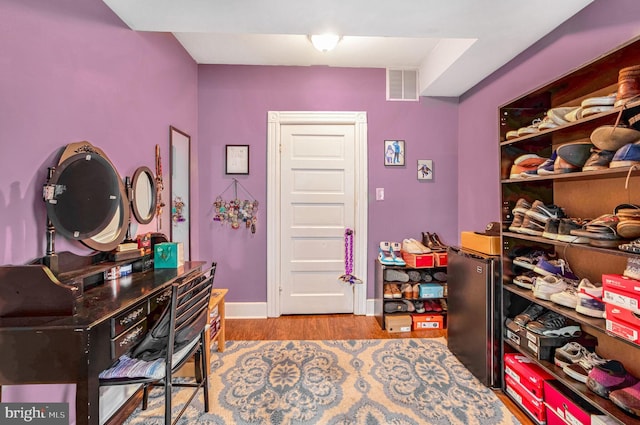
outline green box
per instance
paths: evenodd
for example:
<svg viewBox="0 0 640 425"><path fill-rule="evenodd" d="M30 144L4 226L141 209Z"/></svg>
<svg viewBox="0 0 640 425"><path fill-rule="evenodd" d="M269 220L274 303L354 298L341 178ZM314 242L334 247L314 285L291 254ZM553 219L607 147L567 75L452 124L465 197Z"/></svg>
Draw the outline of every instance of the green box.
<svg viewBox="0 0 640 425"><path fill-rule="evenodd" d="M154 245L154 268L158 269L173 268L178 268L184 264L183 243L167 242L159 243Z"/></svg>

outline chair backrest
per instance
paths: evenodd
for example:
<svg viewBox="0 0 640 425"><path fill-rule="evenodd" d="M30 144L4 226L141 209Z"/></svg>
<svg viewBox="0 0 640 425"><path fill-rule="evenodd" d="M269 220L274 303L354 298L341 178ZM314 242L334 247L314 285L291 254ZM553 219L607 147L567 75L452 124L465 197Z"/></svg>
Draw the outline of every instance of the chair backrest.
<svg viewBox="0 0 640 425"><path fill-rule="evenodd" d="M203 272L193 272L172 283L171 300L165 307L159 319L153 326L142 341L132 350L131 357L149 361L155 360L162 357L170 359L174 353L190 343L201 334L208 322L208 307L216 266L214 262L211 268Z"/></svg>

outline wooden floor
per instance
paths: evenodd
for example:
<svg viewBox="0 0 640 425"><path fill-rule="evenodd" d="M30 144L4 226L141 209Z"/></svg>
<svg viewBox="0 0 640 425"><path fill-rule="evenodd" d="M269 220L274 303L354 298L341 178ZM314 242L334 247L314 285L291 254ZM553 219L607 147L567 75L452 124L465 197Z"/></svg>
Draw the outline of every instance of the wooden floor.
<svg viewBox="0 0 640 425"><path fill-rule="evenodd" d="M346 315L282 316L278 318L256 319L226 319L226 340L317 340L370 339L416 338L446 337L446 330L423 330L400 333L392 333L382 330L375 318L371 316L358 316ZM500 391L496 391L496 394L523 425L533 425L533 422Z"/></svg>

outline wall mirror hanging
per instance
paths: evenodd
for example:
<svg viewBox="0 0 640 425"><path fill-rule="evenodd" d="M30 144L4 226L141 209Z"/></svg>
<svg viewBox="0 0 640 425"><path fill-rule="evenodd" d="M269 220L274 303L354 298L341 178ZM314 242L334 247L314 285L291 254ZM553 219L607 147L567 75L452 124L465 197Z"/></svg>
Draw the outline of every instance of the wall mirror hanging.
<svg viewBox="0 0 640 425"><path fill-rule="evenodd" d="M155 178L151 170L147 167L143 166L138 168L135 172L132 178L130 196L132 212L137 221L141 224L147 224L151 222L155 214L156 202L156 191Z"/></svg>
<svg viewBox="0 0 640 425"><path fill-rule="evenodd" d="M170 140L171 148L170 167L171 171L170 188L171 222L171 230L170 234L172 242L183 242L184 256L185 260L190 260L190 209L191 205L190 200L190 136L174 127L170 126Z"/></svg>

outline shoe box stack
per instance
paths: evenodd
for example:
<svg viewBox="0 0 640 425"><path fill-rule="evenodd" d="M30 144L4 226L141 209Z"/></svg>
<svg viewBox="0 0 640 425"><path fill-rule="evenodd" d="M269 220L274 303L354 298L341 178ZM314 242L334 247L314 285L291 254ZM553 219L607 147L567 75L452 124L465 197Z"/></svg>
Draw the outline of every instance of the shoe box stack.
<svg viewBox="0 0 640 425"><path fill-rule="evenodd" d="M505 323L505 336L522 350L539 360L552 361L555 348L565 345L573 337L560 335L551 336L535 333L523 326L519 325L511 319L507 319Z"/></svg>
<svg viewBox="0 0 640 425"><path fill-rule="evenodd" d="M555 425L576 424L593 425L603 423L608 423L609 418L599 412L559 382L551 375L527 357L516 353L505 353L504 358L505 387L507 392L515 402L540 424Z"/></svg>
<svg viewBox="0 0 640 425"><path fill-rule="evenodd" d="M634 258L628 259L628 265L623 275L617 274L606 274L602 275L604 292L603 299L605 303L606 315L606 330L611 333L640 345L640 259ZM629 275L634 276L639 279L631 278Z"/></svg>

